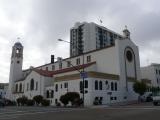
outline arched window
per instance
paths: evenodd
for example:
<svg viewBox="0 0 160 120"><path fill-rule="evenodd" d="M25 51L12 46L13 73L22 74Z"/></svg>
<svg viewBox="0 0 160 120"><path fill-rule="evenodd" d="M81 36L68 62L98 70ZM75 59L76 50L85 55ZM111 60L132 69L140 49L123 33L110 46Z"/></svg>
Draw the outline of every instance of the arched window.
<svg viewBox="0 0 160 120"><path fill-rule="evenodd" d="M95 90L98 90L98 81L96 79L95 84Z"/></svg>
<svg viewBox="0 0 160 120"><path fill-rule="evenodd" d="M68 88L68 83L64 83L64 88Z"/></svg>
<svg viewBox="0 0 160 120"><path fill-rule="evenodd" d="M56 100L55 98L55 104L59 103L58 102L57 98Z"/></svg>
<svg viewBox="0 0 160 120"><path fill-rule="evenodd" d="M85 88L88 88L88 82L89 81L85 80Z"/></svg>
<svg viewBox="0 0 160 120"><path fill-rule="evenodd" d="M115 83L111 82L111 91L115 90L114 89L114 84Z"/></svg>
<svg viewBox="0 0 160 120"><path fill-rule="evenodd" d="M19 92L22 92L22 83L20 83L19 90Z"/></svg>
<svg viewBox="0 0 160 120"><path fill-rule="evenodd" d="M117 83L115 81L115 91L117 91Z"/></svg>
<svg viewBox="0 0 160 120"><path fill-rule="evenodd" d="M54 96L54 92L55 91L51 90L51 98L55 97Z"/></svg>
<svg viewBox="0 0 160 120"><path fill-rule="evenodd" d="M34 90L34 79L31 79L30 84L30 90Z"/></svg>
<svg viewBox="0 0 160 120"><path fill-rule="evenodd" d="M80 81L80 91L82 94L83 90L83 83L84 82Z"/></svg>
<svg viewBox="0 0 160 120"><path fill-rule="evenodd" d="M133 58L132 52L129 50L126 52L126 57L129 62L132 62Z"/></svg>
<svg viewBox="0 0 160 120"><path fill-rule="evenodd" d="M16 89L15 89L17 93L18 91L18 84L16 84Z"/></svg>
<svg viewBox="0 0 160 120"><path fill-rule="evenodd" d="M47 90L46 97L49 98L49 90Z"/></svg>
<svg viewBox="0 0 160 120"><path fill-rule="evenodd" d="M21 52L20 51L19 49L16 49L16 52L17 54Z"/></svg>
<svg viewBox="0 0 160 120"><path fill-rule="evenodd" d="M29 89L29 83L27 83L27 92Z"/></svg>
<svg viewBox="0 0 160 120"><path fill-rule="evenodd" d="M36 90L38 90L38 82L36 82Z"/></svg>
<svg viewBox="0 0 160 120"><path fill-rule="evenodd" d="M58 89L58 84L56 84L55 86L55 90L57 93Z"/></svg>
<svg viewBox="0 0 160 120"><path fill-rule="evenodd" d="M103 85L102 87L102 81L99 81L99 90L102 90Z"/></svg>

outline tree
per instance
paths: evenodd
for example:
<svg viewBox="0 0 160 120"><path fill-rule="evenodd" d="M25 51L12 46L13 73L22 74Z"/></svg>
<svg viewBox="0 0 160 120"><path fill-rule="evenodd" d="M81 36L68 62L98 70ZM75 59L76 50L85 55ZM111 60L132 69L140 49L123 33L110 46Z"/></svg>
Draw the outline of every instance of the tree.
<svg viewBox="0 0 160 120"><path fill-rule="evenodd" d="M27 102L27 106L33 106L34 104L34 100L28 99Z"/></svg>
<svg viewBox="0 0 160 120"><path fill-rule="evenodd" d="M35 96L34 95L33 99L36 103L38 105L42 102L43 98L43 96L39 95Z"/></svg>
<svg viewBox="0 0 160 120"><path fill-rule="evenodd" d="M157 87L157 91L159 92L160 91L160 87Z"/></svg>
<svg viewBox="0 0 160 120"><path fill-rule="evenodd" d="M158 92L160 92L160 87L155 87L153 86L149 88L152 93L154 94Z"/></svg>
<svg viewBox="0 0 160 120"><path fill-rule="evenodd" d="M144 82L142 82L136 81L133 86L134 91L140 95L141 96L146 92L147 86Z"/></svg>
<svg viewBox="0 0 160 120"><path fill-rule="evenodd" d="M50 101L45 99L44 98L41 102L42 106L49 106L50 105Z"/></svg>

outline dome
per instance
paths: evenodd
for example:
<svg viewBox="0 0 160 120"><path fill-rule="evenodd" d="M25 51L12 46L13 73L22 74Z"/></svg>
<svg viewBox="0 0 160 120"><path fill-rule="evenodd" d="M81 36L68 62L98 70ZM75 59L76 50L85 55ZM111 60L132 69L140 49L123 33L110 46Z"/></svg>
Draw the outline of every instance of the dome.
<svg viewBox="0 0 160 120"><path fill-rule="evenodd" d="M21 43L20 42L16 42L14 45L14 46L19 47L23 47Z"/></svg>

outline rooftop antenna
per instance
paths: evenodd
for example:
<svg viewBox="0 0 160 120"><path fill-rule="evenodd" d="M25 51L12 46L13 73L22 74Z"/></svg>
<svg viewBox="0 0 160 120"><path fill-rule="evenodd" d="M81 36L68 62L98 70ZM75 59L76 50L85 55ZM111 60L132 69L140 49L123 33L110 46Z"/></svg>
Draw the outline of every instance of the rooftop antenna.
<svg viewBox="0 0 160 120"><path fill-rule="evenodd" d="M102 26L102 24L103 22L101 18L99 21Z"/></svg>

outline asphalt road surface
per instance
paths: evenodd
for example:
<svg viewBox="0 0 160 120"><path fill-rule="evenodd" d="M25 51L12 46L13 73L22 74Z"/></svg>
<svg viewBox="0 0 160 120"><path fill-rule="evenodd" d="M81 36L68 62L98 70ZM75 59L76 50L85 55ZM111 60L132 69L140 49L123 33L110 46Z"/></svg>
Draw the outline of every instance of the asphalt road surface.
<svg viewBox="0 0 160 120"><path fill-rule="evenodd" d="M151 104L147 104L140 104L124 106L113 106L109 107L105 106L101 106L89 108L62 108L44 107L10 107L0 108L0 120L160 120L160 106L154 106Z"/></svg>

